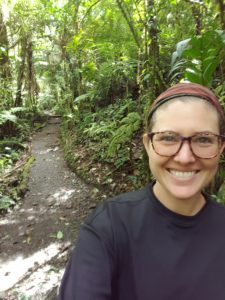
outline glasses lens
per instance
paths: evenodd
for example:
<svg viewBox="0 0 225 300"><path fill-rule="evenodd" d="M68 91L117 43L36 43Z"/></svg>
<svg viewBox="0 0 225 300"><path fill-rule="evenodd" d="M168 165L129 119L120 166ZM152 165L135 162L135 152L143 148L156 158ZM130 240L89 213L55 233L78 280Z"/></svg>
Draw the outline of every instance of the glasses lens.
<svg viewBox="0 0 225 300"><path fill-rule="evenodd" d="M155 151L157 153L160 155L165 156L171 156L175 154L179 149L181 142L180 136L177 134L173 132L168 132L162 132L154 133L153 137L152 138L152 144Z"/></svg>
<svg viewBox="0 0 225 300"><path fill-rule="evenodd" d="M210 158L214 157L219 153L220 147L220 138L216 135L209 133L200 133L188 138L185 138L174 132L167 131L161 132L153 133L152 138L151 136L152 145L156 153L160 155L169 157L174 155L180 150L181 144L183 140L190 140L191 148L192 152L199 158Z"/></svg>
<svg viewBox="0 0 225 300"><path fill-rule="evenodd" d="M209 133L201 133L192 137L191 142L192 149L195 155L202 158L211 158L217 155L219 151L219 147L220 143L219 141L219 137L213 134Z"/></svg>

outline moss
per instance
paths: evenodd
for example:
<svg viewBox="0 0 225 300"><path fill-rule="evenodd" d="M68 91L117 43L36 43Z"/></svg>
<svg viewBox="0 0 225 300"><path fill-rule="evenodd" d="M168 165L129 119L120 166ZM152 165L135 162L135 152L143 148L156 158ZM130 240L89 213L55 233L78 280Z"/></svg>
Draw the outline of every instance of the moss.
<svg viewBox="0 0 225 300"><path fill-rule="evenodd" d="M32 164L35 159L33 156L30 156L25 164L20 176L21 176L21 178L19 184L16 188L16 192L19 197L21 197L26 192L28 184L29 174L30 168Z"/></svg>
<svg viewBox="0 0 225 300"><path fill-rule="evenodd" d="M27 190L29 175L29 171L32 164L34 160L34 156L27 156L27 158L26 163L17 170L10 176L5 179L2 183L0 193L1 199L6 199L6 198L10 199L8 207L6 206L6 210L11 206L12 206L24 195Z"/></svg>

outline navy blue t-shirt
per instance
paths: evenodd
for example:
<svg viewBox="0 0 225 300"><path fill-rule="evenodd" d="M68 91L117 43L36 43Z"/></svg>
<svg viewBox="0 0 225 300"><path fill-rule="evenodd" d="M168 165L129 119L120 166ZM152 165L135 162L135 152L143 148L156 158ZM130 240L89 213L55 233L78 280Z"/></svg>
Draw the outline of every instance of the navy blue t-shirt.
<svg viewBox="0 0 225 300"><path fill-rule="evenodd" d="M100 205L97 209L87 220L81 229L75 249L65 272L60 289L59 300L215 300L225 300L225 207L216 203L207 197L206 205L194 216L183 216L171 211L161 204L153 193L151 184L142 190L120 195Z"/></svg>

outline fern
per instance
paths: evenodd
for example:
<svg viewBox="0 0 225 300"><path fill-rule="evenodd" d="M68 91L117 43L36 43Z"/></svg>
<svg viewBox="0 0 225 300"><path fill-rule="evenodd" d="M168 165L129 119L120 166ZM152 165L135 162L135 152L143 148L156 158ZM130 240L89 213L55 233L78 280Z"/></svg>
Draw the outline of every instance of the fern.
<svg viewBox="0 0 225 300"><path fill-rule="evenodd" d="M0 125L2 125L6 123L7 122L11 122L15 123L17 122L17 118L15 114L14 114L10 111L2 111L0 114Z"/></svg>
<svg viewBox="0 0 225 300"><path fill-rule="evenodd" d="M0 211L5 210L7 210L9 207L14 205L15 203L15 201L11 198L8 196L3 195L1 196L0 194Z"/></svg>
<svg viewBox="0 0 225 300"><path fill-rule="evenodd" d="M108 148L108 152L107 153L108 157L114 157L117 153L119 148L127 143L131 143L132 138L137 130L140 128L141 123L141 119L140 115L136 112L131 112L133 113L129 113L126 117L121 120L121 126L116 130L110 143Z"/></svg>
<svg viewBox="0 0 225 300"><path fill-rule="evenodd" d="M89 137L94 138L96 138L98 136L106 136L111 135L114 130L115 125L114 122L106 123L108 122L101 121L99 124L95 122L90 125L92 126L84 130L84 133L87 133Z"/></svg>

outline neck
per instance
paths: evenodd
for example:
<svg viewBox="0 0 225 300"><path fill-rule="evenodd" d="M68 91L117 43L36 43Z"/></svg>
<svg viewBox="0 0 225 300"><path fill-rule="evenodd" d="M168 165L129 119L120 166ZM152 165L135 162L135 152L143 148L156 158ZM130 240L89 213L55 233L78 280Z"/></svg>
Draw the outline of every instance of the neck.
<svg viewBox="0 0 225 300"><path fill-rule="evenodd" d="M204 197L201 192L200 192L193 197L186 199L188 198L178 198L174 197L164 190L158 182L156 182L153 188L154 194L163 205L170 210L176 213L187 216L192 216L197 214L202 208L205 204L206 201Z"/></svg>

